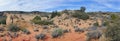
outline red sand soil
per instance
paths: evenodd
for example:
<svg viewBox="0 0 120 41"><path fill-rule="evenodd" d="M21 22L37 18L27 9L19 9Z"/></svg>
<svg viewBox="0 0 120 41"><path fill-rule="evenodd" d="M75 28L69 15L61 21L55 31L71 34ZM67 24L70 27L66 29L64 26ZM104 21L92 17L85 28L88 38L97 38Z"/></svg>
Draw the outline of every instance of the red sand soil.
<svg viewBox="0 0 120 41"><path fill-rule="evenodd" d="M46 35L46 37L44 41L85 41L85 33L80 33L82 34L76 33L72 32L74 33L67 33L64 35L60 37L56 38L53 39L50 34L48 35ZM13 41L36 41L35 37L33 36L35 35L30 34L32 35L22 35L18 37L13 39ZM10 38L10 37L6 37L8 41ZM1 41L2 41L1 37L0 40Z"/></svg>
<svg viewBox="0 0 120 41"><path fill-rule="evenodd" d="M64 22L62 23L67 23L71 25L67 27L70 27L68 28L72 30L70 31L72 32L66 33L62 36L57 38L52 38L50 33L45 33L46 35L46 37L44 41L85 41L86 39L85 33L87 32L82 33L78 33L74 32L74 31L73 27L71 27L72 23L68 23L70 22L66 20L68 22ZM19 25L26 26L28 30L29 29L31 33L30 35L23 34L19 34L19 36L18 37L13 39L13 41L36 41L35 36L36 35L41 33L43 29L40 28L39 30L41 31L37 32L34 32L33 29L34 25L33 27L31 23L30 25L29 21L28 23L26 22L20 22ZM90 26L89 23L94 23L90 20L89 20L85 22L84 21L80 22L81 23L77 25L83 28L89 27ZM11 38L8 36L4 37L8 40ZM3 37L0 37L0 41L3 41ZM64 26L63 25L59 25L63 28L64 30ZM56 23L57 25L57 22ZM87 22L87 23L86 24L86 22ZM23 25L23 23L24 23L24 24Z"/></svg>
<svg viewBox="0 0 120 41"><path fill-rule="evenodd" d="M62 36L57 38L52 38L50 33L46 33L46 37L44 41L85 41L85 36L86 38L85 33L86 32L82 33L77 33L73 31L75 30L70 31L72 32L66 33ZM33 29L32 24L30 27L30 23L28 28L31 32L31 34L30 35L22 34L18 34L20 35L16 38L13 38L13 41L36 41L35 36L35 35L40 34L43 29L39 29L41 30L38 32L34 32ZM4 37L8 40L10 40L10 37L8 36ZM2 41L3 38L0 38L0 41ZM72 28L71 27L71 29L72 29Z"/></svg>

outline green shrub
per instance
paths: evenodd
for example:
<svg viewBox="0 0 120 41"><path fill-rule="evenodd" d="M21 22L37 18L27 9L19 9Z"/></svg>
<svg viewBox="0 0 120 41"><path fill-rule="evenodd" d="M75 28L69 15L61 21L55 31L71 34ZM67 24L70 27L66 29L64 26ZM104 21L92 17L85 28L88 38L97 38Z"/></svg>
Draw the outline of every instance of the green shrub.
<svg viewBox="0 0 120 41"><path fill-rule="evenodd" d="M82 6L80 9L81 12L85 12L86 9L87 8Z"/></svg>
<svg viewBox="0 0 120 41"><path fill-rule="evenodd" d="M105 35L108 39L109 38L111 39L108 41L119 41L120 39L120 26L116 24L114 24L112 25L107 27L107 29L105 33Z"/></svg>
<svg viewBox="0 0 120 41"><path fill-rule="evenodd" d="M105 37L110 41L119 41L120 39L120 20L119 22L120 19L116 19L118 18L119 18L119 16L117 17L113 15L112 19L114 19L116 20L112 20L108 21L109 25L108 23L106 30L105 31Z"/></svg>
<svg viewBox="0 0 120 41"><path fill-rule="evenodd" d="M31 34L29 30L27 29L23 29L22 31L26 34Z"/></svg>
<svg viewBox="0 0 120 41"><path fill-rule="evenodd" d="M35 36L35 37L37 40L42 39L40 40L44 40L46 36L46 35L42 33Z"/></svg>
<svg viewBox="0 0 120 41"><path fill-rule="evenodd" d="M51 14L51 18L53 18L57 16L58 16L62 15L58 12L56 11L53 11Z"/></svg>
<svg viewBox="0 0 120 41"><path fill-rule="evenodd" d="M85 20L89 19L89 15L88 15L85 13L77 13L72 15L73 17Z"/></svg>
<svg viewBox="0 0 120 41"><path fill-rule="evenodd" d="M0 22L0 24L6 24L6 17L1 17Z"/></svg>
<svg viewBox="0 0 120 41"><path fill-rule="evenodd" d="M44 20L42 21L33 21L35 24L44 25L54 24L53 23L52 21L48 21Z"/></svg>
<svg viewBox="0 0 120 41"><path fill-rule="evenodd" d="M42 20L41 19L39 16L36 16L32 21L33 23L41 25L46 25L53 24L53 22L52 21Z"/></svg>
<svg viewBox="0 0 120 41"><path fill-rule="evenodd" d="M58 28L54 29L54 30L51 35L52 35L53 38L59 37L59 36L63 35L63 30L59 28Z"/></svg>
<svg viewBox="0 0 120 41"><path fill-rule="evenodd" d="M81 7L80 10L76 10L75 13L74 12L72 16L77 18L85 20L89 19L89 15L85 12L86 8L85 7Z"/></svg>
<svg viewBox="0 0 120 41"><path fill-rule="evenodd" d="M37 16L33 18L33 21L38 21L39 20L40 22L41 18L40 16Z"/></svg>
<svg viewBox="0 0 120 41"><path fill-rule="evenodd" d="M118 19L119 17L119 16L115 14L111 14L111 19L114 20Z"/></svg>
<svg viewBox="0 0 120 41"><path fill-rule="evenodd" d="M69 15L69 13L70 15L69 10L66 9L61 12L67 14Z"/></svg>
<svg viewBox="0 0 120 41"><path fill-rule="evenodd" d="M97 22L92 25L96 26L99 26L98 22Z"/></svg>
<svg viewBox="0 0 120 41"><path fill-rule="evenodd" d="M106 26L110 23L106 22L105 22L101 25Z"/></svg>
<svg viewBox="0 0 120 41"><path fill-rule="evenodd" d="M9 24L8 30L12 32L16 32L20 31L20 29L17 25L11 24L10 26Z"/></svg>

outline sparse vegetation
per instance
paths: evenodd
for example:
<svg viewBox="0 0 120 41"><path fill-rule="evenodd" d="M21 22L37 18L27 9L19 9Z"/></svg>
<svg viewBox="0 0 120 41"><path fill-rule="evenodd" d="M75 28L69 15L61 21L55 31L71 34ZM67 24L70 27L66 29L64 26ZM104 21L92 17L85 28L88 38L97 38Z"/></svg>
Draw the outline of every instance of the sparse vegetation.
<svg viewBox="0 0 120 41"><path fill-rule="evenodd" d="M79 14L73 14L72 16L77 18L85 20L89 19L89 16L87 14L83 13Z"/></svg>
<svg viewBox="0 0 120 41"><path fill-rule="evenodd" d="M87 7L82 6L80 9L81 12L85 12L86 8Z"/></svg>
<svg viewBox="0 0 120 41"><path fill-rule="evenodd" d="M84 32L84 29L80 28L76 27L78 28L74 28L75 30L75 32Z"/></svg>
<svg viewBox="0 0 120 41"><path fill-rule="evenodd" d="M58 16L62 15L58 12L56 11L53 11L51 14L51 18L53 18L57 16Z"/></svg>
<svg viewBox="0 0 120 41"><path fill-rule="evenodd" d="M49 27L46 25L41 28L45 29L48 29Z"/></svg>
<svg viewBox="0 0 120 41"><path fill-rule="evenodd" d="M41 17L40 16L36 16L36 18L35 16L33 20L40 21L41 19Z"/></svg>
<svg viewBox="0 0 120 41"><path fill-rule="evenodd" d="M97 30L93 31L88 31L86 35L87 37L86 41L91 41L91 39L99 39L101 37L102 33L99 31L95 31Z"/></svg>
<svg viewBox="0 0 120 41"><path fill-rule="evenodd" d="M93 26L91 27L90 27L86 30L90 31L97 30L97 26Z"/></svg>
<svg viewBox="0 0 120 41"><path fill-rule="evenodd" d="M31 33L28 29L24 28L25 29L20 29L26 34L31 34Z"/></svg>
<svg viewBox="0 0 120 41"><path fill-rule="evenodd" d="M54 29L54 30L51 35L52 35L53 38L56 38L62 35L63 35L63 30L59 28L58 28Z"/></svg>
<svg viewBox="0 0 120 41"><path fill-rule="evenodd" d="M33 23L41 25L46 25L53 24L53 22L48 20L41 20L41 18L37 16L32 20Z"/></svg>
<svg viewBox="0 0 120 41"><path fill-rule="evenodd" d="M96 26L99 26L98 22L97 22L92 25Z"/></svg>
<svg viewBox="0 0 120 41"><path fill-rule="evenodd" d="M35 37L37 40L38 41L40 40L38 39L44 40L46 35L41 33L41 34L36 35Z"/></svg>
<svg viewBox="0 0 120 41"><path fill-rule="evenodd" d="M120 17L116 17L115 15L113 17L111 21L109 21L109 25L107 25L107 28L105 32L105 35L108 40L108 41L119 41L120 39L119 39L120 38L120 33L119 32L120 32L120 21L119 21L120 19L116 19ZM116 18L115 17L116 17Z"/></svg>
<svg viewBox="0 0 120 41"><path fill-rule="evenodd" d="M14 24L12 24L8 26L8 30L12 32L16 32L20 31L20 28L16 25Z"/></svg>
<svg viewBox="0 0 120 41"><path fill-rule="evenodd" d="M106 21L105 23L104 21L102 25L105 26L109 25L110 24Z"/></svg>
<svg viewBox="0 0 120 41"><path fill-rule="evenodd" d="M24 12L20 13L18 10L18 13L16 13L12 12L12 13L8 12L10 13L4 12L7 13L3 15L6 17L0 17L0 37L5 37L6 41L7 41L6 37L10 37L11 39L10 41L14 40L15 38L15 41L17 36L19 38L24 37L26 38L22 40L25 41L30 41L32 38L32 41L35 41L37 38L37 41L41 40L46 41L47 38L47 41L55 41L63 39L63 41L68 40L69 40L68 38L72 39L70 41L74 40L74 41L76 40L77 41L78 38L82 38L80 40L82 41L82 39L87 41L93 41L91 40L97 41L95 40L100 41L97 39L101 38L101 36L105 37L103 38L109 41L120 41L120 14L116 14L109 12L85 12L86 8L84 7L82 7L78 10L67 10L67 9L61 12L62 11L57 12L59 11L47 12L38 12L40 11L32 12ZM3 24L7 24L8 25L3 25ZM15 14L11 14L13 13L14 13ZM1 16L3 16L2 14ZM18 41L20 41L19 39ZM20 15L21 14L23 15ZM7 27L9 28L6 28ZM41 34L38 34L39 33ZM79 33L81 34L78 34Z"/></svg>
<svg viewBox="0 0 120 41"><path fill-rule="evenodd" d="M66 33L70 32L70 29L67 29L63 30L64 33Z"/></svg>
<svg viewBox="0 0 120 41"><path fill-rule="evenodd" d="M110 17L111 15L111 20L114 20L119 18L119 16L115 14L111 14Z"/></svg>
<svg viewBox="0 0 120 41"><path fill-rule="evenodd" d="M37 16L33 18L32 22L36 23L40 21L41 21L41 17L39 16Z"/></svg>
<svg viewBox="0 0 120 41"><path fill-rule="evenodd" d="M5 17L1 17L0 22L0 24L6 24L6 17L4 16Z"/></svg>
<svg viewBox="0 0 120 41"><path fill-rule="evenodd" d="M34 27L34 32L38 32L39 30L40 29L36 27L35 29Z"/></svg>
<svg viewBox="0 0 120 41"><path fill-rule="evenodd" d="M40 21L34 22L35 24L44 25L49 25L54 23L52 21L42 20L44 21Z"/></svg>

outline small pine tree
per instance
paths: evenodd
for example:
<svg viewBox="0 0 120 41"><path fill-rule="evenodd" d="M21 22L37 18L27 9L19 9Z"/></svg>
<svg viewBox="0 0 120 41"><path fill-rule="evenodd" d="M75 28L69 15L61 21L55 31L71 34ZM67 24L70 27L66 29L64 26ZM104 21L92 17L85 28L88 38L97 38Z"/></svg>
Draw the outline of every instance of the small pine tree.
<svg viewBox="0 0 120 41"><path fill-rule="evenodd" d="M80 9L81 12L85 12L86 8L82 6Z"/></svg>
<svg viewBox="0 0 120 41"><path fill-rule="evenodd" d="M51 18L53 18L57 16L58 16L62 15L58 12L56 11L53 11L51 14Z"/></svg>

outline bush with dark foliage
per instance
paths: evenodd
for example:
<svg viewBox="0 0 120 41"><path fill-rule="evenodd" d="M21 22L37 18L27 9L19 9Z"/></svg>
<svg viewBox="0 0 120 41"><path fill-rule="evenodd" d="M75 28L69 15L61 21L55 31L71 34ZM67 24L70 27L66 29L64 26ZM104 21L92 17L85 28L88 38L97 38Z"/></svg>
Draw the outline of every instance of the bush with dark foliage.
<svg viewBox="0 0 120 41"><path fill-rule="evenodd" d="M1 18L0 16L0 24L6 24L6 16L2 16Z"/></svg>
<svg viewBox="0 0 120 41"><path fill-rule="evenodd" d="M36 35L35 37L38 41L39 39L44 40L46 35L41 33L41 34Z"/></svg>
<svg viewBox="0 0 120 41"><path fill-rule="evenodd" d="M33 19L32 18L32 22L36 24L42 25L46 25L53 24L53 21L45 20L41 20L41 17L37 16Z"/></svg>
<svg viewBox="0 0 120 41"><path fill-rule="evenodd" d="M74 28L75 30L75 32L84 32L84 29L80 28L76 27L78 28Z"/></svg>
<svg viewBox="0 0 120 41"><path fill-rule="evenodd" d="M36 24L43 25L49 25L54 23L52 21L48 21L44 20L42 21L33 22Z"/></svg>
<svg viewBox="0 0 120 41"><path fill-rule="evenodd" d="M66 33L70 32L70 29L67 29L63 30L64 33Z"/></svg>
<svg viewBox="0 0 120 41"><path fill-rule="evenodd" d="M10 26L9 24L8 30L12 32L16 32L20 31L20 27L16 26L18 25L11 24Z"/></svg>
<svg viewBox="0 0 120 41"><path fill-rule="evenodd" d="M106 38L107 38L108 41L120 41L120 23L119 19L120 21L120 16L119 16L116 14L112 14L111 16L111 20L106 21L109 22L106 24L109 24L105 27L107 27L104 33Z"/></svg>
<svg viewBox="0 0 120 41"><path fill-rule="evenodd" d="M30 31L26 29L22 29L22 31L26 34L31 34L31 32Z"/></svg>
<svg viewBox="0 0 120 41"><path fill-rule="evenodd" d="M86 34L87 38L86 41L91 41L91 39L99 39L101 37L102 33L100 31L94 30L96 31L88 31Z"/></svg>
<svg viewBox="0 0 120 41"><path fill-rule="evenodd" d="M57 16L58 16L62 15L58 12L56 11L53 11L51 14L51 18L53 18Z"/></svg>
<svg viewBox="0 0 120 41"><path fill-rule="evenodd" d="M77 13L76 13L72 15L73 17L85 20L89 19L89 15L85 13L79 13L81 12Z"/></svg>

